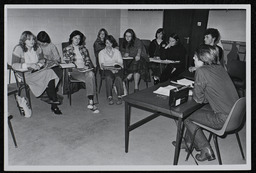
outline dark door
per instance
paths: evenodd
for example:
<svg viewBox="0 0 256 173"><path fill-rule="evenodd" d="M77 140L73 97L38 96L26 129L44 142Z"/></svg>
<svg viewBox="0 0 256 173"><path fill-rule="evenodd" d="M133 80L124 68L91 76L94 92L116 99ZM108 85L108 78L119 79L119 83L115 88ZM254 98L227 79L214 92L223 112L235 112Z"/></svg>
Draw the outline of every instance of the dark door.
<svg viewBox="0 0 256 173"><path fill-rule="evenodd" d="M206 30L208 19L209 10L202 9L167 9L169 10L164 10L163 27L167 37L172 33L177 33L179 36L181 43L182 44L183 44L186 49L188 54L187 53L186 68L187 68L192 65L193 65L193 57L195 49L203 42L204 35L204 31Z"/></svg>

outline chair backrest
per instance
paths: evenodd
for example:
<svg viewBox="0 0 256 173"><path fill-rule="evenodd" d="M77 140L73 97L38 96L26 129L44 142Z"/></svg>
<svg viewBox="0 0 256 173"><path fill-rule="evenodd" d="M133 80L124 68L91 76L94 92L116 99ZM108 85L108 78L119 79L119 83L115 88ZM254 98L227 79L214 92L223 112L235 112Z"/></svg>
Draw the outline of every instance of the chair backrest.
<svg viewBox="0 0 256 173"><path fill-rule="evenodd" d="M151 41L149 40L141 39L143 40L141 40L146 50L147 54L149 54L149 46Z"/></svg>
<svg viewBox="0 0 256 173"><path fill-rule="evenodd" d="M227 133L235 130L239 128L243 122L244 116L245 116L246 108L246 99L247 98L243 97L237 100L233 106L225 123L222 129L223 129L222 136L225 132Z"/></svg>
<svg viewBox="0 0 256 173"><path fill-rule="evenodd" d="M231 60L231 62L229 62L227 68L228 74L229 74L231 78L237 78L241 80L245 80L246 76L246 63L244 61L236 60Z"/></svg>
<svg viewBox="0 0 256 173"><path fill-rule="evenodd" d="M69 42L62 42L62 52L63 50L63 49L69 45Z"/></svg>

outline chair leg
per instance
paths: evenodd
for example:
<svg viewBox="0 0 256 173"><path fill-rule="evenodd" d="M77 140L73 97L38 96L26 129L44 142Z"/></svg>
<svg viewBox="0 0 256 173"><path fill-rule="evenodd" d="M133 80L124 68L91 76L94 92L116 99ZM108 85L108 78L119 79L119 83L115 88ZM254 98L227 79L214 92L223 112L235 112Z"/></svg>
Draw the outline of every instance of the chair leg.
<svg viewBox="0 0 256 173"><path fill-rule="evenodd" d="M9 129L11 133L15 147L17 148L18 147L16 141L16 140L12 126L11 121L11 120L13 117L14 116L10 115L8 117L8 123Z"/></svg>
<svg viewBox="0 0 256 173"><path fill-rule="evenodd" d="M218 144L217 137L214 133L213 136L213 138L216 150L219 163L219 165L222 165L222 161L221 158Z"/></svg>
<svg viewBox="0 0 256 173"><path fill-rule="evenodd" d="M186 146L188 149L188 152L186 158L185 162L186 161L187 161L190 155L191 154L192 154L194 147L194 142L197 131L201 128L199 127L197 127L194 132L193 136L192 137L191 144L192 145L188 148L187 144L185 141Z"/></svg>
<svg viewBox="0 0 256 173"><path fill-rule="evenodd" d="M99 94L100 93L102 85L102 80L103 80L101 76L100 78L99 90Z"/></svg>
<svg viewBox="0 0 256 173"><path fill-rule="evenodd" d="M209 134L208 142L210 143L212 137L212 133Z"/></svg>
<svg viewBox="0 0 256 173"><path fill-rule="evenodd" d="M239 146L242 156L243 160L245 160L245 159L242 147L240 139L238 132L236 132L236 136Z"/></svg>
<svg viewBox="0 0 256 173"><path fill-rule="evenodd" d="M148 89L148 82L146 80L146 86Z"/></svg>
<svg viewBox="0 0 256 173"><path fill-rule="evenodd" d="M27 97L29 101L29 105L32 111L32 107L30 93L30 89L29 88L25 88L26 92L26 97Z"/></svg>
<svg viewBox="0 0 256 173"><path fill-rule="evenodd" d="M71 107L71 83L69 83L69 89L68 94L70 105Z"/></svg>

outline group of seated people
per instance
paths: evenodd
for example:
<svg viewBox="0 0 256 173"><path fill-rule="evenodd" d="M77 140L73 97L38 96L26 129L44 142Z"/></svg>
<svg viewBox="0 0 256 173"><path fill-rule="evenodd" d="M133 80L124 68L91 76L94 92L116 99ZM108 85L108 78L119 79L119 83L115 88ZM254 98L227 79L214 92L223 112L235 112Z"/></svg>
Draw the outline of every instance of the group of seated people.
<svg viewBox="0 0 256 173"><path fill-rule="evenodd" d="M198 103L209 103L201 109L195 112L184 121L187 130L186 137L188 142L197 127L192 121L196 121L211 127L218 129L222 127L233 105L238 98L238 95L232 82L226 71L220 64L223 52L221 48L215 45L219 38L219 33L217 29L206 29L204 43L196 50L193 58L195 66L188 69L195 72L195 84L193 92L193 98ZM136 93L139 89L138 85L140 78L148 80L149 76L148 71L148 58L145 48L132 29L127 29L124 34L122 44L118 46L117 42L113 36L108 34L105 29L101 29L93 46L95 51L96 65L104 72L106 79L106 87L108 100L110 105L114 104L112 89L115 84L117 91L117 99L116 104L122 104L122 95L124 94L123 81L134 79ZM57 65L61 62L61 58L55 45L51 43L49 35L44 31L39 32L37 37L29 31L24 31L21 36L18 44L13 51L12 64L13 69L26 68L30 70L25 73L26 81L35 97L41 97L45 92L50 99L51 109L55 114L63 114L57 106L62 103L57 94L59 81L63 77L62 69ZM75 63L76 67L71 72L72 77L85 83L88 100L87 108L94 113L99 113L99 109L95 106L94 97L96 93L95 75L94 66L89 56L89 53L84 44L85 40L85 36L79 31L75 30L69 35L69 45L63 49L63 59L65 63ZM149 46L149 56L158 59L163 59L178 60L180 63L173 65L167 65L161 74L157 64L150 64L153 74L154 83L163 82L183 72L185 68L186 49L181 44L178 35L174 33L170 35L167 42L164 39L164 30L161 28L157 30L155 38ZM200 129L195 138L195 146L201 153L195 157L200 161L216 159L210 145L203 133ZM181 148L186 148L184 142L182 142ZM50 68L42 68L46 66Z"/></svg>
<svg viewBox="0 0 256 173"><path fill-rule="evenodd" d="M149 46L148 54L141 40L137 38L135 33L132 29L128 29L124 32L122 44L119 45L113 36L108 34L107 30L103 28L98 31L97 38L93 45L96 62L96 67L103 71L106 79L106 87L107 97L110 105L114 104L112 89L114 84L116 89L117 97L116 105L122 104L122 97L124 94L124 83L134 79L134 92L139 91L139 82L141 78L145 81L150 81L149 69L152 69L152 76L154 83L164 82L177 76L185 70L185 64L187 52L185 48L181 43L179 37L176 33L170 34L166 42L163 28L159 28L156 32L154 41L153 39ZM44 31L40 31L37 36L29 31L24 31L21 35L18 45L14 48L12 62L14 68L28 68L30 72L25 73L27 83L33 93L36 97L48 97L51 105L51 110L56 114L62 114L57 105L60 104L63 97L58 97L57 91L59 82L63 74L62 69L57 65L60 63L74 63L76 66L71 73L72 78L84 82L86 86L86 91L88 99L88 108L95 113L99 112L98 108L95 106L94 97L96 93L95 69L90 57L88 50L84 45L86 37L80 31L76 30L70 34L69 41L69 45L63 49L63 57L62 61L56 46L52 43L48 34ZM205 31L205 44L210 45L216 45L220 36L217 29L210 28ZM164 69L160 70L159 64L155 63L149 63L149 57L157 59L178 61L179 63L166 65ZM222 49L217 46L221 55L218 57L222 57ZM195 67L188 68L191 72L195 70ZM50 68L42 68L46 66Z"/></svg>

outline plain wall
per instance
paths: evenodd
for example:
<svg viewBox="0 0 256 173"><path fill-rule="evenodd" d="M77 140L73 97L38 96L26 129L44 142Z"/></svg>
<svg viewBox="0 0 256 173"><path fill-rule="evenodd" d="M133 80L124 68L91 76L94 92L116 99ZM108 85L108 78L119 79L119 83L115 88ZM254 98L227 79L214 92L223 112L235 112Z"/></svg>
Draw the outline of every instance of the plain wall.
<svg viewBox="0 0 256 173"><path fill-rule="evenodd" d="M207 28L217 28L219 31L221 35L221 40L238 41L245 42L246 40L246 10L210 10L209 15L208 24Z"/></svg>
<svg viewBox="0 0 256 173"><path fill-rule="evenodd" d="M12 51L15 45L17 45L21 34L23 31L28 30L36 35L42 30L46 31L49 35L52 41L57 47L61 56L62 54L61 42L67 42L72 31L77 30L81 31L86 37L86 46L89 51L91 59L95 64L95 58L93 48L93 44L97 37L98 31L102 28L104 28L118 40L120 33L120 9L7 9L7 23L8 31L7 29L8 46L7 44L8 52L8 62L11 63L11 57Z"/></svg>
<svg viewBox="0 0 256 173"><path fill-rule="evenodd" d="M158 28L162 28L163 26L163 11L129 11L124 9L122 10L121 11L121 20L120 25L121 23L120 30L120 37L123 37L124 32L129 28L133 29L137 37L141 39L147 39L151 40L155 38L155 34Z"/></svg>
<svg viewBox="0 0 256 173"><path fill-rule="evenodd" d="M134 30L138 38L153 40L157 29L163 27L163 11L130 11L127 9L13 9L9 8L7 11L7 28L6 32L7 36L7 41L5 41L5 46L7 46L7 58L8 63L11 63L11 56L14 46L18 44L20 36L23 31L28 30L37 35L39 31L44 30L50 35L52 41L57 47L62 57L61 43L68 41L70 33L74 30L80 30L86 37L86 46L89 51L91 59L95 64L95 58L93 48L93 44L96 39L99 28L105 28L109 33L115 37L118 42L118 37L122 37L126 29L131 28ZM210 10L209 13L208 28L211 27L217 28L220 32L222 40L239 41L246 42L246 30L245 26L246 12L245 10ZM12 76L12 81L14 82L13 78Z"/></svg>

